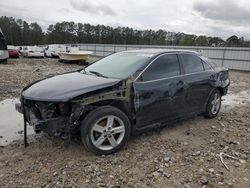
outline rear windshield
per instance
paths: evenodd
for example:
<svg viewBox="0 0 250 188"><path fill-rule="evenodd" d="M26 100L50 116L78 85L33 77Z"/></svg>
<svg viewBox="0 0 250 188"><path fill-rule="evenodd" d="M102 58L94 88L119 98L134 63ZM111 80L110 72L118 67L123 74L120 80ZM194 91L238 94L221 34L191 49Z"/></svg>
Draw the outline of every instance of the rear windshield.
<svg viewBox="0 0 250 188"><path fill-rule="evenodd" d="M200 56L201 59L206 62L211 66L214 68L219 66L212 60L203 56Z"/></svg>

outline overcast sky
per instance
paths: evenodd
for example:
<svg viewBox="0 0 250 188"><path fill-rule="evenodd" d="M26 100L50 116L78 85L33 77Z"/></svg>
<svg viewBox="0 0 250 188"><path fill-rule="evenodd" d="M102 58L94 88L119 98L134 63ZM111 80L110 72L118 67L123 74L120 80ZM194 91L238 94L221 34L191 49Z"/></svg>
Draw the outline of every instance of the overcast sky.
<svg viewBox="0 0 250 188"><path fill-rule="evenodd" d="M191 33L199 35L203 34L211 36L217 36L226 38L232 35L243 36L250 40L250 0L176 0L172 1L168 0L39 0L0 0L0 16L11 16L23 19L29 22L38 22L45 30L49 24L53 24L62 21L70 21L95 24L101 24L113 26L127 26L139 29L163 29L169 31Z"/></svg>

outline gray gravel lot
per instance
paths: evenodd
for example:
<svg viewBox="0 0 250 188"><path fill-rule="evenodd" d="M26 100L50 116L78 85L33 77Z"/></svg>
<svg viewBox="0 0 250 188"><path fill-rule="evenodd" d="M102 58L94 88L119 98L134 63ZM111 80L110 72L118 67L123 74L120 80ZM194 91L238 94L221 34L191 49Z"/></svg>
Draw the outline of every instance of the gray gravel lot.
<svg viewBox="0 0 250 188"><path fill-rule="evenodd" d="M188 187L232 187L249 188L250 180L250 103L244 99L224 110L214 119L206 119L199 117L155 131L149 132L132 138L124 149L113 155L97 157L85 149L77 138L63 143L60 139L50 137L46 135L34 136L29 147L24 148L21 141L17 141L5 147L0 147L0 187L139 187L172 187L177 188ZM7 65L0 64L0 101L5 99L18 97L22 87L31 82L45 77L50 74L56 74L76 70L83 66L78 65L62 64L56 59L20 59L9 60ZM246 91L245 99L250 99L250 73L230 71L231 83L229 94L237 97L239 92ZM224 161L229 168L228 171L221 161L219 155L222 152L236 158L223 157Z"/></svg>

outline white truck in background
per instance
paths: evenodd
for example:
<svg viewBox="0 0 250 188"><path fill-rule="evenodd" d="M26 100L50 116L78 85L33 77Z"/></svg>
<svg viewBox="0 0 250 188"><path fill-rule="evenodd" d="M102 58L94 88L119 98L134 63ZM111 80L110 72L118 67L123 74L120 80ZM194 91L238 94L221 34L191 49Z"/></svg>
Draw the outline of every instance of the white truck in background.
<svg viewBox="0 0 250 188"><path fill-rule="evenodd" d="M45 48L44 53L45 57L59 57L59 53L62 52L66 52L66 48L67 49L65 45L56 44L52 44L50 45L49 45Z"/></svg>

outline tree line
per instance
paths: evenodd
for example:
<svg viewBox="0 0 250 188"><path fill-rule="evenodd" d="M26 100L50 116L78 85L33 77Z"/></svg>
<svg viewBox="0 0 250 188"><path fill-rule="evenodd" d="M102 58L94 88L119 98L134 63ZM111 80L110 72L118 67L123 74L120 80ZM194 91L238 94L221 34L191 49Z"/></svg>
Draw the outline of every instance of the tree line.
<svg viewBox="0 0 250 188"><path fill-rule="evenodd" d="M203 35L199 36L192 34L187 34L179 32L169 32L161 29L157 30L140 30L127 27L113 27L102 25L95 25L70 22L64 21L49 25L45 33L37 22L29 23L21 19L17 19L10 17L2 16L0 19L0 26L7 40L7 44L14 45L33 45L56 44L90 43L105 44L119 44L142 45L163 45L186 46L215 46L238 47L250 47L250 41L246 40L242 37L238 37L234 35L225 40L219 37L212 37Z"/></svg>

